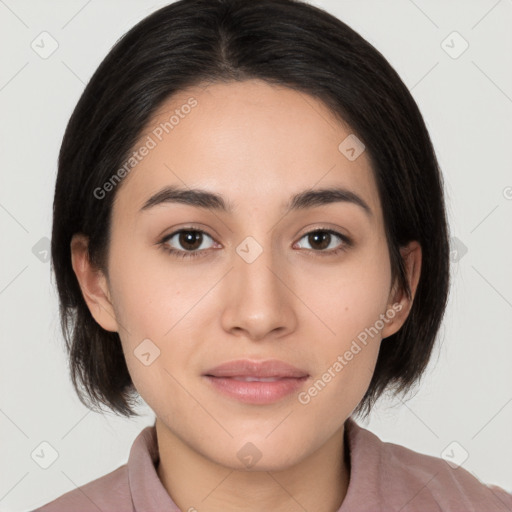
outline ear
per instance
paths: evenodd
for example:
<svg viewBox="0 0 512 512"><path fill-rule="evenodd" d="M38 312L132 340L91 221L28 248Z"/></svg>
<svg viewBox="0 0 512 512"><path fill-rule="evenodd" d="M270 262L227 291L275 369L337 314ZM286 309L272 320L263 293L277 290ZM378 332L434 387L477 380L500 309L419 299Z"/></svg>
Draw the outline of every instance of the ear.
<svg viewBox="0 0 512 512"><path fill-rule="evenodd" d="M401 289L396 282L394 283L388 299L388 317L390 319L386 324L382 331L382 339L386 338L397 332L405 322L412 307L421 273L422 251L419 242L415 241L411 241L408 245L400 248L400 252L404 263L407 277L411 291L412 296L409 300L405 290ZM389 312L394 310L395 314L392 318Z"/></svg>
<svg viewBox="0 0 512 512"><path fill-rule="evenodd" d="M98 324L107 331L117 332L118 328L107 280L103 272L92 265L89 259L88 246L88 237L82 234L75 234L72 238L71 245L71 250L72 266L80 286L85 301L92 315Z"/></svg>

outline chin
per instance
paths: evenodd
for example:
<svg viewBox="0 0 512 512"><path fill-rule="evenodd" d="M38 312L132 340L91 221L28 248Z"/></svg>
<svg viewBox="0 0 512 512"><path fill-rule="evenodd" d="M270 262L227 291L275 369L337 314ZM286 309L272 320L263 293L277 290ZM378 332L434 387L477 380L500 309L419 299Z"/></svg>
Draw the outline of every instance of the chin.
<svg viewBox="0 0 512 512"><path fill-rule="evenodd" d="M251 472L274 471L282 471L286 470L300 462L307 455L303 451L304 447L303 443L284 442L280 440L278 444L258 442L258 440L251 441L246 439L242 441L237 441L226 446L221 447L218 453L203 453L214 462L233 470ZM226 455L234 453L234 457Z"/></svg>

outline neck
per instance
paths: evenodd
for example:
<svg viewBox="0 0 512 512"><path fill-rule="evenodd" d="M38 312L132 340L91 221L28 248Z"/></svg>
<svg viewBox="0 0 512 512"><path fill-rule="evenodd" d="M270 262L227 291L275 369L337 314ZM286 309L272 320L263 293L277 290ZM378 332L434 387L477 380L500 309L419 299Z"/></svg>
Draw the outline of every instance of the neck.
<svg viewBox="0 0 512 512"><path fill-rule="evenodd" d="M219 512L227 510L243 510L247 512L270 510L277 512L285 512L311 510L318 512L337 512L346 495L349 479L350 465L343 427L338 431L322 446L297 464L278 471L244 471L220 465L194 450L180 439L157 419L156 428L160 458L157 468L158 477L177 506L184 511Z"/></svg>

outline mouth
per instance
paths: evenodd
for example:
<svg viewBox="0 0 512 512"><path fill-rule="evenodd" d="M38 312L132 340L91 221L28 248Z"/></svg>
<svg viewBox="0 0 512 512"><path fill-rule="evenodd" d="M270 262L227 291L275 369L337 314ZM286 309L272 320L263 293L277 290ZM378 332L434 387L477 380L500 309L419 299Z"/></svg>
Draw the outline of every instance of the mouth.
<svg viewBox="0 0 512 512"><path fill-rule="evenodd" d="M308 377L257 378L253 377L218 377L207 375L205 377L210 385L214 390L222 395L247 404L263 405L277 402L299 391L303 386Z"/></svg>
<svg viewBox="0 0 512 512"><path fill-rule="evenodd" d="M277 360L269 360L261 362L246 360L239 360L225 363L207 371L202 375L213 389L223 395L241 402L252 404L268 404L276 402L299 390L310 376L307 372L287 363Z"/></svg>
<svg viewBox="0 0 512 512"><path fill-rule="evenodd" d="M300 378L309 376L308 372L286 362L275 359L262 361L245 359L243 360L237 360L229 361L214 367L206 371L203 375L215 377L244 378L250 378L263 379Z"/></svg>
<svg viewBox="0 0 512 512"><path fill-rule="evenodd" d="M234 380L245 382L273 382L289 377L266 377L268 378L260 377L248 376L244 377L240 376L241 377L224 377L226 378L230 378ZM213 377L217 377L215 376L210 376Z"/></svg>

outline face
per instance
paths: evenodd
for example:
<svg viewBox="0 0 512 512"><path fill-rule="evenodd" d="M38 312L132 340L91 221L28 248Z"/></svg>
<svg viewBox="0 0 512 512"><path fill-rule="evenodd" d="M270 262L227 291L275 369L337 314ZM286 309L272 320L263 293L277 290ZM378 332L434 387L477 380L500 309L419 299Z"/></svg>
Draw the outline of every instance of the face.
<svg viewBox="0 0 512 512"><path fill-rule="evenodd" d="M399 330L410 307L405 296L394 293L380 201L368 155L352 139L350 128L336 119L319 100L292 90L253 80L239 83L218 84L188 89L168 100L144 130L134 149L141 157L118 188L113 209L108 274L85 292L92 313L103 328L119 332L127 364L136 389L155 413L160 426L207 459L234 469L243 466L243 449L262 454L258 469L283 469L314 453L335 435L363 397L373 374L381 340ZM261 361L278 360L299 369L294 379L275 366L269 370L273 382L246 382L235 377L243 370L233 370L230 377L211 376L218 365L238 360ZM179 201L160 193L164 188L197 189L223 198L202 207L192 204L192 195ZM313 195L314 200L291 203L295 195L329 188L344 189L347 194ZM259 370L245 367L245 377ZM172 128L165 124L175 112Z"/></svg>

